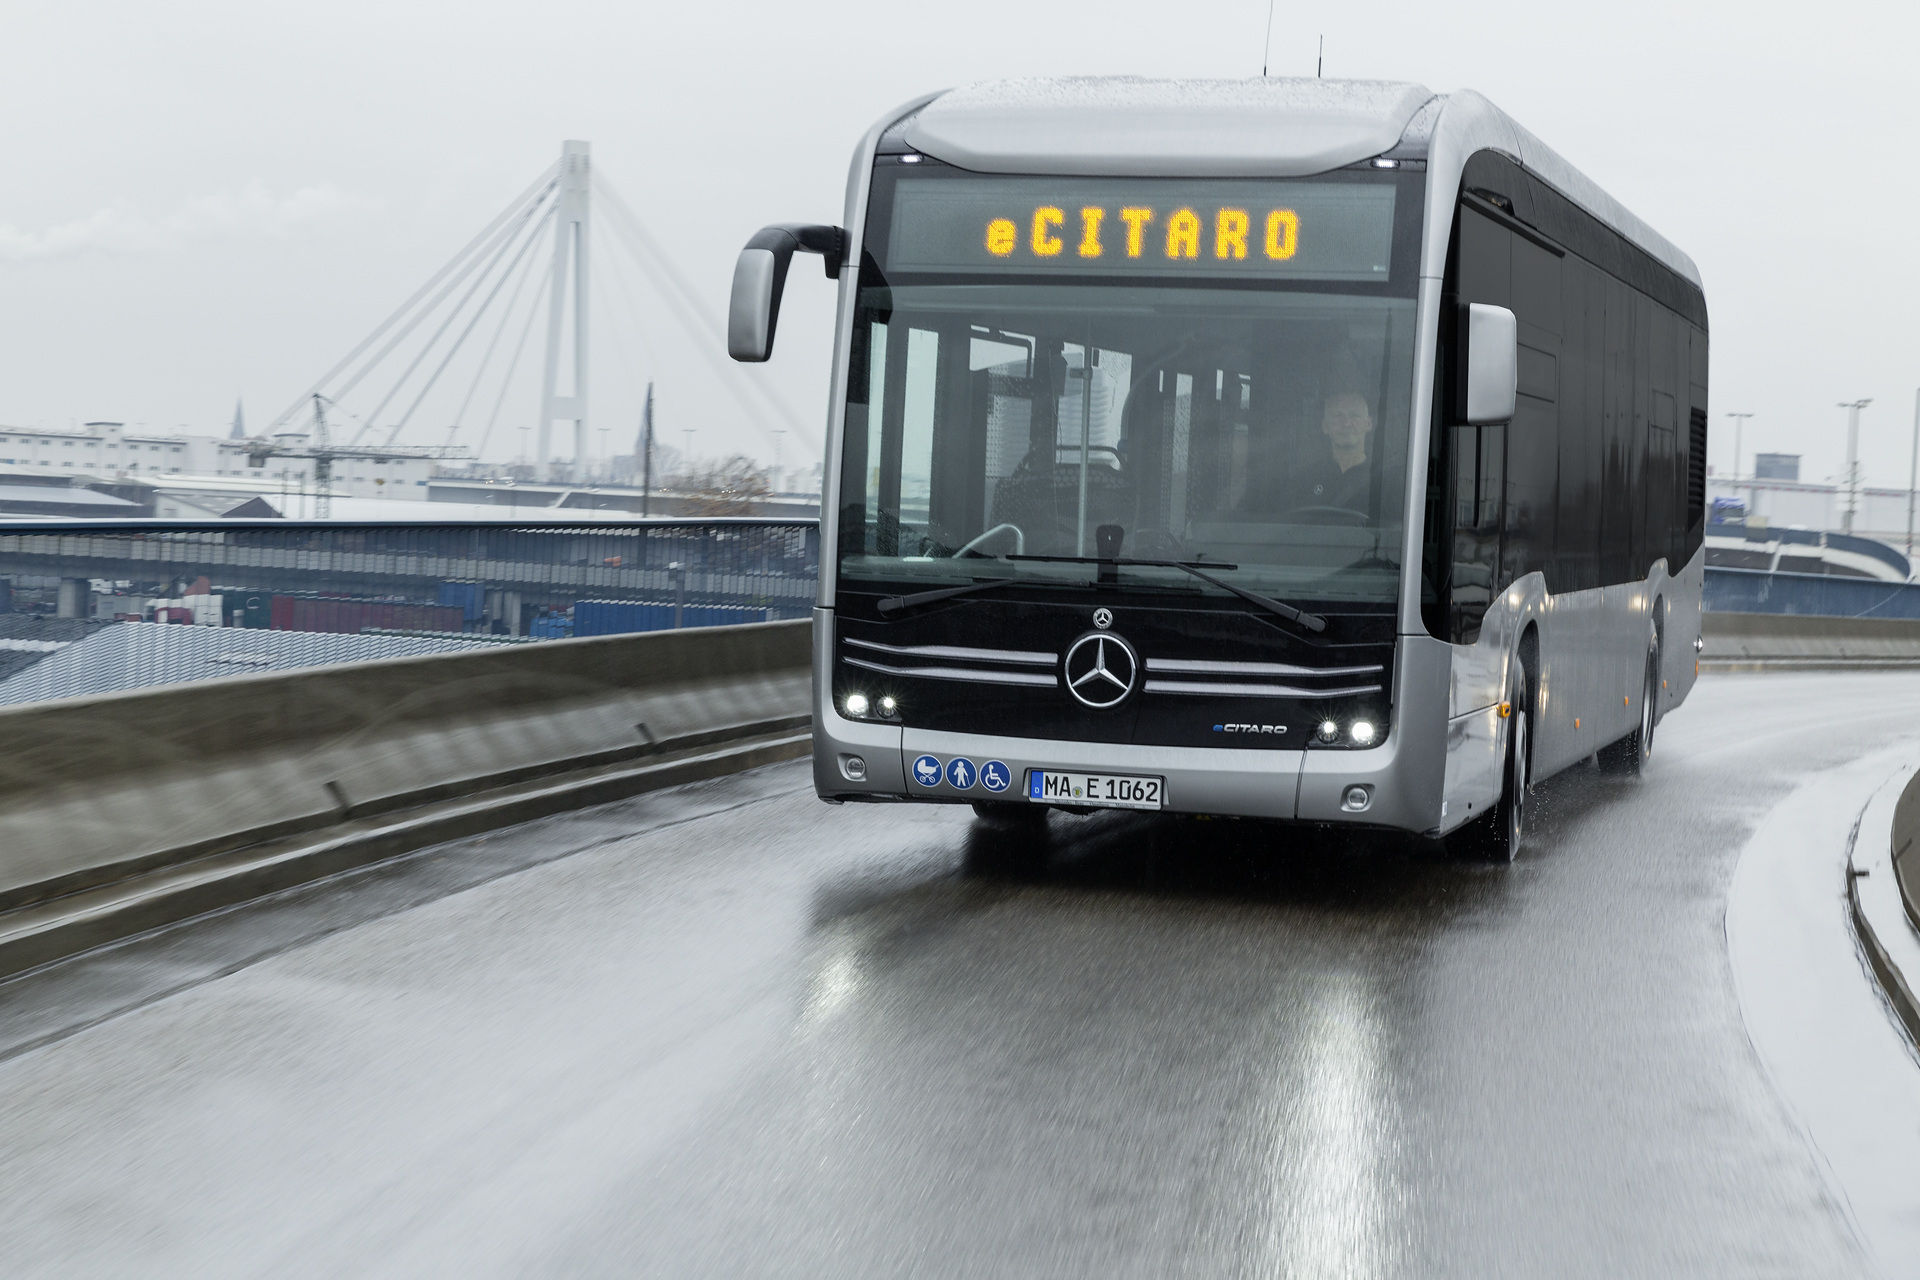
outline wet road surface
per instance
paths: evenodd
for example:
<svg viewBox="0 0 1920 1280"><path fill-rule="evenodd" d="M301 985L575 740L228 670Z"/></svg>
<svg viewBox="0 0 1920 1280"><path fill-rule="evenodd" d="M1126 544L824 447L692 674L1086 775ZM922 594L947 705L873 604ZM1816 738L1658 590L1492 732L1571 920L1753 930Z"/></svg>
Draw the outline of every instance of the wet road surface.
<svg viewBox="0 0 1920 1280"><path fill-rule="evenodd" d="M1796 781L1913 732L1920 674L1712 677L1661 727L1648 776L1631 782L1580 769L1541 786L1529 853L1512 869L1459 864L1396 841L1327 839L1243 822L1057 816L1046 849L973 823L966 809L820 805L802 762L587 811L429 851L0 984L0 1252L8 1275L1123 1276L1856 1275L1872 1269L1817 1161L1749 1045L1726 957L1725 893L1745 838Z"/></svg>

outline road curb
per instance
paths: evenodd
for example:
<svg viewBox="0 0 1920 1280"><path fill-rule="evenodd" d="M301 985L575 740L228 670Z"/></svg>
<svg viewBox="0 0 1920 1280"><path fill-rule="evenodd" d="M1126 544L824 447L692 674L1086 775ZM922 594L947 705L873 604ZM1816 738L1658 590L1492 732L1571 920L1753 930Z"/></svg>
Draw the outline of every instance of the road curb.
<svg viewBox="0 0 1920 1280"><path fill-rule="evenodd" d="M1896 834L1909 803L1903 803L1920 779L1920 766L1906 765L1871 798L1855 830L1846 870L1848 904L1853 925L1871 969L1894 1012L1916 1047L1920 1047L1920 998L1916 997L1915 983L1920 981L1920 932L1909 912L1901 874L1903 864L1896 859ZM1914 842L1910 832L1905 843Z"/></svg>
<svg viewBox="0 0 1920 1280"><path fill-rule="evenodd" d="M636 763L608 764L372 817L171 865L0 914L0 979L161 927L432 845L563 812L805 756L811 749L811 730L761 735Z"/></svg>

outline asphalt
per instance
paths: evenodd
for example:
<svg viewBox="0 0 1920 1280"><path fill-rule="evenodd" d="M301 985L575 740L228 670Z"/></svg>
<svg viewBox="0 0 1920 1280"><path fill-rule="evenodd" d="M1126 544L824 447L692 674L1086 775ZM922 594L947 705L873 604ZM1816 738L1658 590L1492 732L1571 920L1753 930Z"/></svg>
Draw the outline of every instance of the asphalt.
<svg viewBox="0 0 1920 1280"><path fill-rule="evenodd" d="M437 848L0 983L0 1265L12 1276L1842 1276L1874 1273L1830 1173L1750 1044L1727 952L1726 899L1741 850L1769 810L1800 782L1914 732L1920 674L1714 676L1661 726L1648 775L1632 781L1579 769L1540 788L1529 851L1511 869L1458 863L1398 840L1329 838L1243 822L1061 816L1043 848L974 823L966 809L820 805L801 762L647 796Z"/></svg>

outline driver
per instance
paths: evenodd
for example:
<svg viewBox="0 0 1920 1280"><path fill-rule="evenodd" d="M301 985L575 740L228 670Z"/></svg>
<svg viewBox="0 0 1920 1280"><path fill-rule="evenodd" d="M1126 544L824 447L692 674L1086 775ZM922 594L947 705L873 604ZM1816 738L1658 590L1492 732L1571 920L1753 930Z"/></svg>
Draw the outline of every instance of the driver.
<svg viewBox="0 0 1920 1280"><path fill-rule="evenodd" d="M1357 392L1337 392L1326 399L1320 429L1327 443L1326 451L1314 450L1294 477L1289 491L1289 505L1296 507L1337 507L1363 512L1370 510L1371 484L1368 445L1373 426L1368 400Z"/></svg>

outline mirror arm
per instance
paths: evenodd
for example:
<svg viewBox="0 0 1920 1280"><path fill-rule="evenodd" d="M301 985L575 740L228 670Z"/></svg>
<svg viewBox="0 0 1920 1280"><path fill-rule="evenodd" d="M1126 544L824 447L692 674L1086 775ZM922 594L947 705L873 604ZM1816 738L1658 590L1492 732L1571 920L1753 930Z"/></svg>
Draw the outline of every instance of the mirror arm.
<svg viewBox="0 0 1920 1280"><path fill-rule="evenodd" d="M778 275L782 282L793 252L797 251L822 255L826 278L837 279L845 263L847 235L839 226L808 224L778 224L764 228L753 236L744 247L772 251L778 263Z"/></svg>

